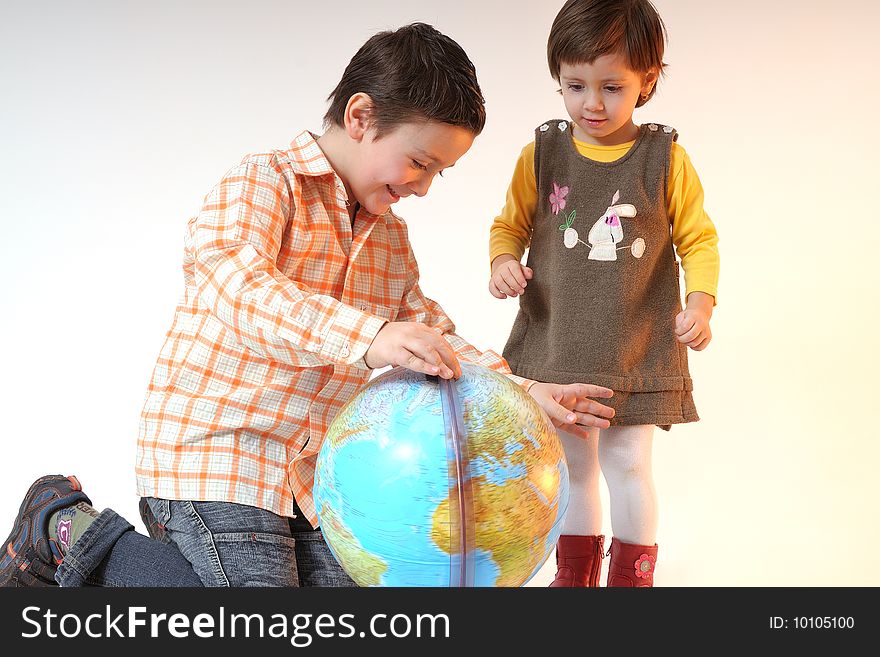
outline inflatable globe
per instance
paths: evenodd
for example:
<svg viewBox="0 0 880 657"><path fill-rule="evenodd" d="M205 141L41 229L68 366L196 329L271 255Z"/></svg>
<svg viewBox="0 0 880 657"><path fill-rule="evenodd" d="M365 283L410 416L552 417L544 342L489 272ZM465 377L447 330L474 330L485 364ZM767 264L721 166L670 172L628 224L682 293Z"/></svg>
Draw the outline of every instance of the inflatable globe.
<svg viewBox="0 0 880 657"><path fill-rule="evenodd" d="M556 545L568 503L568 471L559 437L534 400L509 378L479 365L462 363L462 376L453 382L395 367L365 385L331 423L317 459L314 498L323 534L335 558L359 586L521 586L535 575Z"/></svg>

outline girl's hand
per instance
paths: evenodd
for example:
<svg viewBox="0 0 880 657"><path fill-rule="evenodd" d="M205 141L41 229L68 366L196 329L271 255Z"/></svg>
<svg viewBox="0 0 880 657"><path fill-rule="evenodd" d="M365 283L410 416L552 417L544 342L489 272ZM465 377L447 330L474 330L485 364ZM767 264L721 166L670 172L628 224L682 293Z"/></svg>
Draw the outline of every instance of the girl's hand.
<svg viewBox="0 0 880 657"><path fill-rule="evenodd" d="M494 259L492 263L492 272L489 284L489 290L492 295L500 299L517 296L523 293L528 282L532 277L534 272L531 268L521 265L519 261L510 254L502 254Z"/></svg>
<svg viewBox="0 0 880 657"><path fill-rule="evenodd" d="M687 307L675 317L675 332L677 340L696 351L701 351L707 347L712 338L710 323L714 301L714 296L701 292L693 292L688 295Z"/></svg>
<svg viewBox="0 0 880 657"><path fill-rule="evenodd" d="M614 409L590 398L610 398L613 394L612 390L597 385L578 383L564 385L538 382L532 385L528 392L538 403L554 426L584 439L591 437L589 428L607 428L611 425L608 420L615 415Z"/></svg>

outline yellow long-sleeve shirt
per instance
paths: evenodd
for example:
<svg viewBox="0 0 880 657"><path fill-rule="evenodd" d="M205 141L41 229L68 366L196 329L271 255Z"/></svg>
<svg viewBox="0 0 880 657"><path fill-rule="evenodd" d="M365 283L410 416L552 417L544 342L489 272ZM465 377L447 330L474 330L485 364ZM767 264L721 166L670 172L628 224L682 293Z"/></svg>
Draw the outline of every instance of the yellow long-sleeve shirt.
<svg viewBox="0 0 880 657"><path fill-rule="evenodd" d="M717 299L717 287L719 271L718 235L714 225L703 207L704 192L701 183L686 151L677 143L672 145L666 205L672 228L672 239L685 274L685 299L690 292L701 291L711 295ZM490 264L498 255L509 254L520 260L531 240L532 223L537 204L537 186L534 167L535 141L523 148L516 165L501 214L494 221L490 230ZM610 146L596 145L573 139L578 152L585 157L599 162L612 162L624 156L636 141Z"/></svg>

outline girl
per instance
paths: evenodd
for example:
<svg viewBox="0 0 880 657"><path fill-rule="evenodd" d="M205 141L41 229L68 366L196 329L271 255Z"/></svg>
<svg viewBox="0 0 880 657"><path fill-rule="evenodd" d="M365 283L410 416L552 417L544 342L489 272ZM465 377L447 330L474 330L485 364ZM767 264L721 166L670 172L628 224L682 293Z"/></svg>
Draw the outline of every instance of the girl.
<svg viewBox="0 0 880 657"><path fill-rule="evenodd" d="M556 17L548 40L548 63L570 119L543 122L519 157L502 214L493 223L490 236L491 292L497 299L520 295L520 308L503 354L517 375L560 383L587 380L613 389L615 414L608 428L594 429L595 436L585 440L560 429L571 476L571 500L557 551L557 573L552 587L598 586L603 554L598 473L602 472L609 486L612 533L607 586L652 586L657 553L657 504L650 466L654 425L668 430L671 424L697 421L685 347L700 351L712 340L709 324L715 300L719 265L716 230L703 209L703 193L699 179L673 128L653 123L636 126L631 115L651 98L664 67L665 26L649 0L568 0ZM685 271L686 307L681 306L676 252ZM519 262L527 246L530 252L525 267Z"/></svg>

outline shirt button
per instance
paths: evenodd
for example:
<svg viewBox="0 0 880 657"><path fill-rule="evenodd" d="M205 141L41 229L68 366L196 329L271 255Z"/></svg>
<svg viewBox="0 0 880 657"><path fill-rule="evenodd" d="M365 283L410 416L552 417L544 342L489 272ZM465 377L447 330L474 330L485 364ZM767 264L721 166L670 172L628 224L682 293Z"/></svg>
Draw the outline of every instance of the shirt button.
<svg viewBox="0 0 880 657"><path fill-rule="evenodd" d="M349 354L349 347L348 342L341 347L340 354L343 357L347 357Z"/></svg>
<svg viewBox="0 0 880 657"><path fill-rule="evenodd" d="M367 309L367 308L366 304L361 304L360 309L365 312Z"/></svg>

